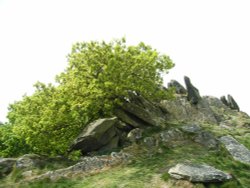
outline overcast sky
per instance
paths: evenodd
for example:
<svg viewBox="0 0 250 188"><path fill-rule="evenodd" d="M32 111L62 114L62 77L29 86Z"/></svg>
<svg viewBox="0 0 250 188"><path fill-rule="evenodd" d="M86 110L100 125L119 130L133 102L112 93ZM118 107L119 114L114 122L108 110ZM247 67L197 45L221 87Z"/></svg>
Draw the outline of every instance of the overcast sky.
<svg viewBox="0 0 250 188"><path fill-rule="evenodd" d="M176 65L166 77L166 81L174 78L183 84L183 75L189 76L202 95L210 95L218 97L229 94L233 96L242 110L250 114L250 106L249 102L250 92L249 84L250 78L249 70L250 58L250 4L249 0L137 0L36 0L0 0L0 85L1 89L0 98L0 121L5 121L8 104L20 99L25 93L31 94L33 90L33 84L37 81L48 83L54 81L55 75L63 71L67 64L66 55L70 52L72 44L79 41L102 40L109 41L114 38L126 37L129 44L136 44L141 41L145 42L161 52L169 55Z"/></svg>

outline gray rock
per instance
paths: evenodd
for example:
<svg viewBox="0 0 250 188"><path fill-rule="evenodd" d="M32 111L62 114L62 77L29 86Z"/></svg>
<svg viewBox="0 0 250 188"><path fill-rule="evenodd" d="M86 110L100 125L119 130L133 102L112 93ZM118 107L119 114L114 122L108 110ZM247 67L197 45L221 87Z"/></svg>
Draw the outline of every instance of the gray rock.
<svg viewBox="0 0 250 188"><path fill-rule="evenodd" d="M31 182L40 181L46 179L50 179L51 181L55 181L61 178L70 178L80 176L88 175L88 174L100 172L102 170L107 169L107 166L108 167L128 162L129 160L132 156L123 152L112 152L112 154L111 155L107 155L91 157L85 157L78 163L74 165L67 168L60 169L52 171L49 171L44 174L32 177L29 181Z"/></svg>
<svg viewBox="0 0 250 188"><path fill-rule="evenodd" d="M74 141L70 148L70 152L74 150L81 150L82 154L89 152L100 150L104 147L104 149L108 149L106 148L112 149L118 146L117 135L118 135L116 125L119 121L116 117L112 118L99 119L93 122L86 126L86 127L83 131Z"/></svg>
<svg viewBox="0 0 250 188"><path fill-rule="evenodd" d="M12 158L0 158L0 178L9 174L13 169L13 167L16 161L16 159Z"/></svg>
<svg viewBox="0 0 250 188"><path fill-rule="evenodd" d="M215 149L217 148L219 144L217 138L211 133L203 130L199 125L194 124L190 124L188 125L182 126L181 129L184 133L187 133L193 135L191 139L195 142L200 144L208 148L209 149Z"/></svg>
<svg viewBox="0 0 250 188"><path fill-rule="evenodd" d="M176 80L172 80L168 83L168 87L174 87L177 94L186 94L187 92L185 88L177 81Z"/></svg>
<svg viewBox="0 0 250 188"><path fill-rule="evenodd" d="M223 104L227 106L229 106L228 102L225 96L221 96L220 99Z"/></svg>
<svg viewBox="0 0 250 188"><path fill-rule="evenodd" d="M231 109L235 110L240 111L240 109L238 105L234 99L231 95L228 95L228 104Z"/></svg>
<svg viewBox="0 0 250 188"><path fill-rule="evenodd" d="M46 160L40 156L36 154L26 154L20 157L16 160L16 168L19 169L25 169L27 170L35 168L44 166L46 162Z"/></svg>
<svg viewBox="0 0 250 188"><path fill-rule="evenodd" d="M191 182L204 182L202 183L211 182L221 182L229 180L232 178L230 175L212 167L204 164L178 164L171 169L167 172L171 175L170 176L176 179L182 179L187 180Z"/></svg>
<svg viewBox="0 0 250 188"><path fill-rule="evenodd" d="M129 119L135 119L141 123L138 124L144 124L146 126L150 126L165 127L166 121L166 116L162 111L160 107L153 103L147 100L141 96L131 94L130 97L130 99L120 107L127 113L125 114L130 115L128 116L133 117ZM144 128L139 125L135 127L139 127ZM133 125L127 121L124 122L128 122L126 123Z"/></svg>
<svg viewBox="0 0 250 188"><path fill-rule="evenodd" d="M218 148L219 143L218 142L216 138L209 132L204 131L200 131L202 132L198 133L198 135L194 137L194 140L195 142L200 144L208 148L209 149L214 149Z"/></svg>
<svg viewBox="0 0 250 188"><path fill-rule="evenodd" d="M241 144L231 136L224 136L220 138L220 141L224 144L226 148L235 160L239 161L243 163L247 163L250 164L250 151L245 146Z"/></svg>
<svg viewBox="0 0 250 188"><path fill-rule="evenodd" d="M128 140L132 142L136 142L138 140L142 138L142 130L138 128L134 128L136 129L131 130L128 134L127 136Z"/></svg>
<svg viewBox="0 0 250 188"><path fill-rule="evenodd" d="M190 100L191 104L197 104L201 99L201 95L200 97L199 90L195 87L193 86L190 80L190 77L189 79L186 75L184 78L184 79L187 90L188 95L187 97L189 102Z"/></svg>
<svg viewBox="0 0 250 188"><path fill-rule="evenodd" d="M140 119L135 117L127 112L121 109L117 109L115 112L115 114L119 119L127 124L128 124L135 128L145 128L147 124L146 123L141 121Z"/></svg>
<svg viewBox="0 0 250 188"><path fill-rule="evenodd" d="M182 132L178 129L170 129L172 130L167 130L160 133L160 141L164 143L168 143L172 141L180 140L184 140L184 137Z"/></svg>
<svg viewBox="0 0 250 188"><path fill-rule="evenodd" d="M200 132L202 130L200 126L196 124L187 124L189 125L185 125L181 127L182 131L187 133L191 133L195 134Z"/></svg>
<svg viewBox="0 0 250 188"><path fill-rule="evenodd" d="M240 111L240 109L237 103L231 95L228 95L227 98L227 100L225 96L222 96L220 99L224 105L225 105L231 109L234 110Z"/></svg>
<svg viewBox="0 0 250 188"><path fill-rule="evenodd" d="M199 103L197 105L193 105L188 101L186 97L181 96L175 98L177 99L173 100L164 100L160 102L161 109L165 109L165 111L168 111L168 121L191 123L197 124L198 123L207 123L218 124L218 122L216 118L214 113L205 99L201 99Z"/></svg>

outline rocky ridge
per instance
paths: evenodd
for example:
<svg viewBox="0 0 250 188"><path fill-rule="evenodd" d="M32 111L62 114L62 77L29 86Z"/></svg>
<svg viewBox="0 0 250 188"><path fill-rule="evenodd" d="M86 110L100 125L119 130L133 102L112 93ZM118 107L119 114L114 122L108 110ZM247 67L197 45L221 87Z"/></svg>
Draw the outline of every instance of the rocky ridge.
<svg viewBox="0 0 250 188"><path fill-rule="evenodd" d="M176 97L174 100L162 101L156 103L148 100L138 94L133 93L123 106L116 110L115 117L99 119L89 124L85 128L74 141L68 151L80 151L84 156L77 163L65 168L49 171L43 174L38 175L33 173L32 169L43 166L43 160L40 156L33 154L23 156L17 159L0 159L0 175L3 177L9 174L15 168L20 168L23 172L24 181L37 181L43 179L48 179L55 181L63 177L68 178L75 176L85 176L94 172L99 172L108 168L122 164L128 164L132 160L136 160L138 153L134 152L134 147L139 146L140 150L147 151L144 155L151 157L154 153L162 154L162 147L177 148L184 145L188 146L190 143L197 144L197 146L205 148L209 151L216 152L220 152L223 146L235 161L239 161L245 164L250 164L250 153L249 149L237 141L238 137L229 135L239 128L247 132L250 126L250 119L248 115L240 111L238 105L232 96L228 95L228 99L221 97L221 99L209 96L200 96L199 91L191 82L189 78L185 77L186 88L176 81L172 80L168 86L176 88ZM221 182L230 180L232 177L229 173L210 165L192 161L187 161L187 163L177 161L167 171L171 177L177 181L181 179L192 182L199 182L203 183L212 182ZM95 153L103 153L103 151L110 154L91 156ZM117 152L113 151L119 148L124 148ZM157 131L149 133L152 129Z"/></svg>

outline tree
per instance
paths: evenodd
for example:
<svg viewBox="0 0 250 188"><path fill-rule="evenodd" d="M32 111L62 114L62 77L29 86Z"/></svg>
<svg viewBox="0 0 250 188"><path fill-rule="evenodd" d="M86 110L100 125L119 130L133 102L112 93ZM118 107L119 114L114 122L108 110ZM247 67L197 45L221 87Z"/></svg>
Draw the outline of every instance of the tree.
<svg viewBox="0 0 250 188"><path fill-rule="evenodd" d="M110 43L96 41L77 43L73 45L72 50L68 57L68 66L64 72L56 77L57 86L40 83L35 84L36 90L32 96L24 96L22 100L11 105L8 117L13 127L13 131L18 137L23 138L30 147L32 151L50 155L65 154L68 147L71 142L89 121L102 117L112 116L117 106L122 105L124 99L128 97L131 91L142 94L140 95L151 100L166 99L172 96L171 90L165 91L159 88L163 83L162 74L168 72L174 65L168 56L160 53L156 50L145 44L141 43L135 46L126 46L125 39L111 41Z"/></svg>

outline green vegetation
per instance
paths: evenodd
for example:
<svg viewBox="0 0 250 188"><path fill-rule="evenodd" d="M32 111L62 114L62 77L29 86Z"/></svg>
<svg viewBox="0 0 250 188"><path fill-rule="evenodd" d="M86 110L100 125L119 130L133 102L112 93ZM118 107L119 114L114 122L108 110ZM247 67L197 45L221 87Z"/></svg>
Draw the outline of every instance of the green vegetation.
<svg viewBox="0 0 250 188"><path fill-rule="evenodd" d="M9 124L5 127L0 129L0 156L17 156L27 152L32 152L51 156L58 155L65 155L71 141L75 138L88 122L98 118L111 116L114 109L126 99L131 91L139 93L146 98L150 98L151 100L166 99L172 96L172 91L163 91L160 87L163 81L162 74L165 73L174 66L170 58L147 45L141 43L135 46L127 46L125 39L111 41L110 43L96 41L77 43L73 45L72 50L68 57L68 66L65 71L60 74L56 77L56 86L49 84L47 85L39 82L34 85L36 90L32 96L24 96L22 100L16 102L10 105L8 114Z"/></svg>
<svg viewBox="0 0 250 188"><path fill-rule="evenodd" d="M191 142L183 143L177 146L169 147L161 146L161 153L156 150L153 153L151 149L143 148L142 146L133 148L136 157L130 164L118 166L99 173L86 176L68 179L63 178L58 181L54 182L47 180L31 183L15 184L16 187L34 187L38 188L49 187L66 187L79 188L81 187L88 188L101 187L99 188L122 187L135 188L150 187L159 188L164 186L171 187L188 187L192 188L194 186L197 188L230 188L234 187L241 188L246 188L250 184L249 175L250 166L233 160L226 150L221 147L218 151L214 150L209 150L198 144ZM168 169L175 165L177 162L185 162L206 163L226 172L233 174L233 180L223 183L214 183L202 184L200 183L192 184L185 181L177 181L171 178L168 174Z"/></svg>

